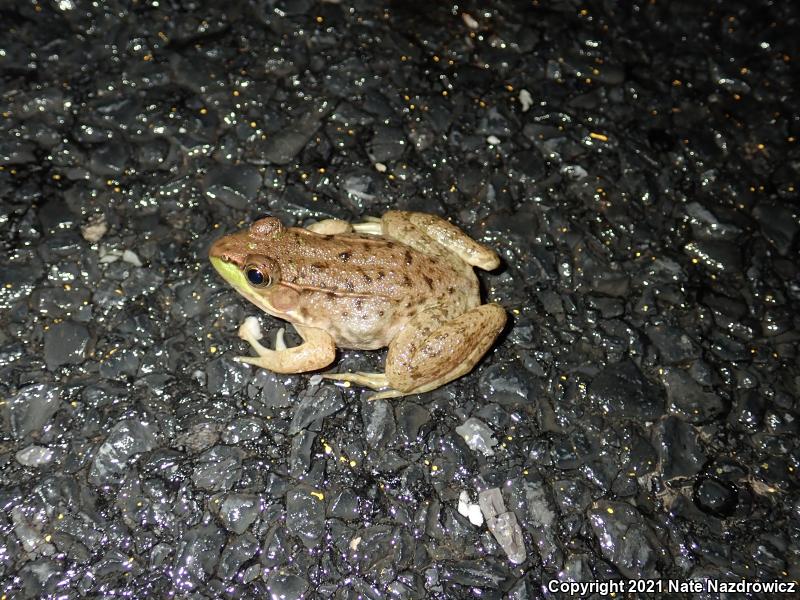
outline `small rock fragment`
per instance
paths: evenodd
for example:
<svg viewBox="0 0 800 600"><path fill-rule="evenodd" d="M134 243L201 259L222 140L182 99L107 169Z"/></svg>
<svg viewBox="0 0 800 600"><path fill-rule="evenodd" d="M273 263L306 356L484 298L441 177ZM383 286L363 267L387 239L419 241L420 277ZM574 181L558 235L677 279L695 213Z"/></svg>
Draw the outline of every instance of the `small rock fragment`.
<svg viewBox="0 0 800 600"><path fill-rule="evenodd" d="M653 432L653 441L659 457L662 477L666 481L688 479L700 472L707 458L700 444L698 433L692 425L674 416L668 416L658 423Z"/></svg>
<svg viewBox="0 0 800 600"><path fill-rule="evenodd" d="M521 564L526 560L527 555L521 528L514 513L506 509L500 488L492 488L481 492L478 499L481 511L486 520L488 528L507 555L510 561L515 564Z"/></svg>
<svg viewBox="0 0 800 600"><path fill-rule="evenodd" d="M257 518L261 510L261 503L258 496L250 494L239 494L233 493L227 495L219 508L219 514L222 522L228 530L240 535L244 533Z"/></svg>
<svg viewBox="0 0 800 600"><path fill-rule="evenodd" d="M472 450L477 450L481 452L486 456L493 456L495 452L491 449L499 443L493 436L493 432L487 425L477 418L469 418L460 426L456 427L455 431L461 436Z"/></svg>
<svg viewBox="0 0 800 600"><path fill-rule="evenodd" d="M520 103L522 107L522 112L527 112L533 104L533 100L531 95L528 90L524 88L520 90L518 98Z"/></svg>
<svg viewBox="0 0 800 600"><path fill-rule="evenodd" d="M626 577L634 579L649 579L659 577L660 573L656 565L661 548L657 538L637 509L627 503L603 500L599 500L589 512L589 519L603 555Z"/></svg>
<svg viewBox="0 0 800 600"><path fill-rule="evenodd" d="M143 264L137 254L131 250L127 249L122 252L122 259L123 261L138 267L141 267Z"/></svg>
<svg viewBox="0 0 800 600"><path fill-rule="evenodd" d="M137 454L149 451L155 447L157 442L155 430L155 425L138 419L126 419L119 422L114 426L106 439L99 447L97 451L89 473L89 481L96 485L102 485L120 482L127 469L127 463L129 459Z"/></svg>
<svg viewBox="0 0 800 600"><path fill-rule="evenodd" d="M299 487L287 492L286 499L286 525L288 529L298 536L306 548L313 548L318 545L325 531L325 508L323 494L306 487Z"/></svg>
<svg viewBox="0 0 800 600"><path fill-rule="evenodd" d="M44 358L49 370L53 370L65 364L80 364L84 360L90 337L87 327L81 323L70 320L65 320L48 328L44 335Z"/></svg>
<svg viewBox="0 0 800 600"><path fill-rule="evenodd" d="M91 217L87 222L87 223L81 226L81 232L84 239L91 243L96 243L105 235L108 230L108 226L105 220L105 216L102 214L98 214Z"/></svg>
<svg viewBox="0 0 800 600"><path fill-rule="evenodd" d="M197 487L210 491L230 490L241 477L241 467L243 451L236 447L226 446L216 446L201 454L192 474L192 480Z"/></svg>
<svg viewBox="0 0 800 600"><path fill-rule="evenodd" d="M468 518L473 525L477 526L481 526L484 520L480 505L471 502L468 492L466 490L462 490L460 494L457 509L460 514Z"/></svg>
<svg viewBox="0 0 800 600"><path fill-rule="evenodd" d="M59 388L46 384L36 384L27 386L8 399L3 408L9 420L13 435L18 438L22 438L29 434L39 430L55 413L58 409L59 399Z"/></svg>
<svg viewBox="0 0 800 600"><path fill-rule="evenodd" d="M479 29L479 24L477 20L468 13L464 12L461 16L462 16L462 20L468 28L475 30Z"/></svg>
<svg viewBox="0 0 800 600"><path fill-rule="evenodd" d="M25 466L33 467L37 467L51 462L54 456L53 450L44 446L32 445L17 452L15 456L17 462Z"/></svg>
<svg viewBox="0 0 800 600"><path fill-rule="evenodd" d="M202 182L203 188L207 197L213 200L217 200L229 207L242 209L254 200L262 184L262 178L257 168L247 165L236 166L228 165L217 165L208 171Z"/></svg>
<svg viewBox="0 0 800 600"><path fill-rule="evenodd" d="M332 386L326 386L307 391L303 398L295 410L293 418L288 431L288 435L294 435L307 427L313 422L334 414L341 410L345 405L340 389Z"/></svg>

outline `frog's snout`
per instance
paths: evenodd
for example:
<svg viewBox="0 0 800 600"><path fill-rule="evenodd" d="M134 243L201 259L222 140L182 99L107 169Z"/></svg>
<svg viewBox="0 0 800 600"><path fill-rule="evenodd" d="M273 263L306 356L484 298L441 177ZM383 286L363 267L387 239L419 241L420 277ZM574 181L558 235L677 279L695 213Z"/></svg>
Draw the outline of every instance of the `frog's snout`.
<svg viewBox="0 0 800 600"><path fill-rule="evenodd" d="M212 265L221 277L237 289L244 289L244 278L240 270L235 264L228 262L223 258L215 256L210 256L210 261Z"/></svg>
<svg viewBox="0 0 800 600"><path fill-rule="evenodd" d="M240 264L243 258L239 249L240 245L230 238L233 236L223 236L212 243L208 251L208 255L212 262L216 259L223 261L227 263Z"/></svg>

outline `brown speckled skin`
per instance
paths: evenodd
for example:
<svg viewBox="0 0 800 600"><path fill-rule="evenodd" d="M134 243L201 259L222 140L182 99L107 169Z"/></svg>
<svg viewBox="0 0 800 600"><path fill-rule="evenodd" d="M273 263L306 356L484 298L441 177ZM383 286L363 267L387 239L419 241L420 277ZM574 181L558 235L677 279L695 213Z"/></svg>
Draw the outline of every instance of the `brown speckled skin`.
<svg viewBox="0 0 800 600"><path fill-rule="evenodd" d="M290 322L327 331L341 348L374 349L387 346L422 309L437 306L442 319L453 318L480 304L478 281L472 267L442 245L422 238L417 244L414 231L398 232L405 240L407 232L415 248L390 237L353 233L323 235L299 228L284 228L278 219L268 217L257 221L249 228L219 239L209 253L243 269L250 264L259 265L272 274L273 283L268 287L241 292L250 300L268 313Z"/></svg>

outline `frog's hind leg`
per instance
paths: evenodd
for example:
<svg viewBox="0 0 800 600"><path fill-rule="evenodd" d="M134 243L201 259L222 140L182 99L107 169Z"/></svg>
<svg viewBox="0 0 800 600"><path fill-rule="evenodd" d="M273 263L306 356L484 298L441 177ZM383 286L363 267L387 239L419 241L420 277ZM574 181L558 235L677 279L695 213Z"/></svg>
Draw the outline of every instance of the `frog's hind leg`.
<svg viewBox="0 0 800 600"><path fill-rule="evenodd" d="M459 228L441 217L426 213L403 211L388 211L382 218L383 235L397 240L423 252L429 253L433 242L445 248L468 264L486 270L494 270L501 264L498 255L491 249L475 241Z"/></svg>
<svg viewBox="0 0 800 600"><path fill-rule="evenodd" d="M303 340L303 344L291 348L287 348L283 339L283 328L279 331L275 345L275 351L260 344L261 333L257 320L253 321L248 317L239 329L239 337L249 343L258 356L241 356L234 359L240 362L260 367L279 373L297 373L316 370L326 367L335 359L336 347L333 338L323 330L299 325L295 325L296 330Z"/></svg>
<svg viewBox="0 0 800 600"><path fill-rule="evenodd" d="M507 317L504 309L496 304L486 304L474 308L452 319L448 318L447 311L439 307L430 307L417 314L391 343L387 357L385 373L356 373L322 374L325 378L348 382L379 391L367 399L372 400L393 398L426 392L439 387L471 371L492 344L504 327Z"/></svg>
<svg viewBox="0 0 800 600"><path fill-rule="evenodd" d="M447 319L447 313L438 307L429 307L416 315L390 344L386 362L386 376L391 387L402 395L422 393L439 387L462 376L471 371L491 346L505 325L507 316L505 310L497 304L485 304L476 307L454 318Z"/></svg>

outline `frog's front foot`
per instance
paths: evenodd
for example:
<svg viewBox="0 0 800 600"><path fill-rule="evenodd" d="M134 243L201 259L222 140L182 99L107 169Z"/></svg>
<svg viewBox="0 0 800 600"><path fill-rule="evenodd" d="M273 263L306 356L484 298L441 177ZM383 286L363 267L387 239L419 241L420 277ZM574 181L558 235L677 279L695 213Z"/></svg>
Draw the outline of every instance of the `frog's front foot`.
<svg viewBox="0 0 800 600"><path fill-rule="evenodd" d="M295 324L295 328L304 341L301 345L288 349L283 338L284 328L280 329L276 338L275 350L270 349L259 343L262 336L258 320L254 317L248 317L240 327L238 332L241 339L247 341L256 353L256 357L244 356L235 357L236 361L264 368L279 373L296 373L317 370L327 366L335 359L336 347L333 339L326 331Z"/></svg>

